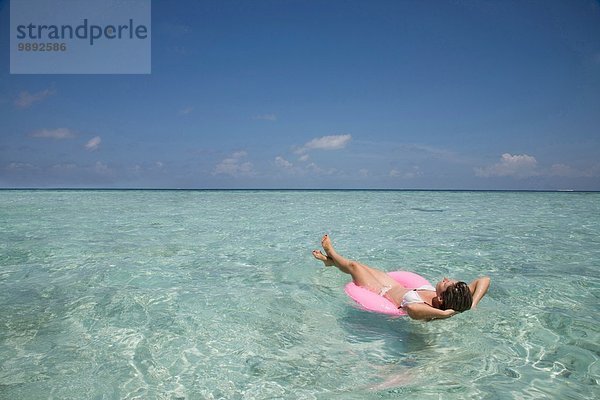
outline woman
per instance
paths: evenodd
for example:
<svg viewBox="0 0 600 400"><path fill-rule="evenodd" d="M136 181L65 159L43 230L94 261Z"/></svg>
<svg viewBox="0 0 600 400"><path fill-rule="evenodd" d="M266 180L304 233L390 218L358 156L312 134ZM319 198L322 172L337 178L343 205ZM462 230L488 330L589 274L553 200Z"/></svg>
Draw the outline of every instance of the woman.
<svg viewBox="0 0 600 400"><path fill-rule="evenodd" d="M321 244L326 254L317 249L312 252L315 258L323 262L327 266L335 266L341 271L351 275L355 284L365 288L386 298L399 308L403 308L411 318L421 320L439 319L448 318L455 314L475 307L487 291L490 283L490 277L480 277L469 284L446 278L436 284L435 288L428 285L415 289L407 289L384 272L370 267L355 261L340 256L334 249L329 238L326 234L322 239Z"/></svg>

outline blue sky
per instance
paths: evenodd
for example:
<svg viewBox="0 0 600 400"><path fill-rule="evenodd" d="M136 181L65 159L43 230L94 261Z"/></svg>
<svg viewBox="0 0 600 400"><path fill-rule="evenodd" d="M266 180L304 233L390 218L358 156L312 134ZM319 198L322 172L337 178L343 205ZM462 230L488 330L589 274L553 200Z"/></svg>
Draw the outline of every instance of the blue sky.
<svg viewBox="0 0 600 400"><path fill-rule="evenodd" d="M0 2L0 47L4 61L0 66L0 187L273 188L506 189L561 189L600 190L600 4L588 0L550 1L179 1L152 1L152 74L144 75L9 75L9 2Z"/></svg>

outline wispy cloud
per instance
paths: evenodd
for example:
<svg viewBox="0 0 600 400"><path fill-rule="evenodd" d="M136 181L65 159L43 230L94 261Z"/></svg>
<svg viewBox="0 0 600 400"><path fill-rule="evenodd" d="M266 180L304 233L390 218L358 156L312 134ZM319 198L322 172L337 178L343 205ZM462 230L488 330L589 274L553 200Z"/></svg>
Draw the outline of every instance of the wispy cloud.
<svg viewBox="0 0 600 400"><path fill-rule="evenodd" d="M506 153L501 156L501 158L499 162L489 166L479 168L475 168L476 175L482 177L508 177L523 178L540 175L540 173L537 169L537 161L535 157L526 154L518 155L513 155Z"/></svg>
<svg viewBox="0 0 600 400"><path fill-rule="evenodd" d="M578 168L562 163L554 163L550 167L540 166L535 157L526 154L518 155L512 155L505 152L498 163L485 167L479 168L475 168L475 175L482 177L505 177L524 178L536 176L562 178L595 178L600 177L600 164L593 165L587 168Z"/></svg>
<svg viewBox="0 0 600 400"><path fill-rule="evenodd" d="M393 178L409 179L413 179L417 177L424 175L418 166L414 166L409 170L402 170L395 168L394 168L389 172L389 176Z"/></svg>
<svg viewBox="0 0 600 400"><path fill-rule="evenodd" d="M250 161L244 161L247 156L247 151L239 151L234 153L230 156L224 159L216 165L212 175L229 175L234 177L245 176L252 176L255 174L253 165Z"/></svg>
<svg viewBox="0 0 600 400"><path fill-rule="evenodd" d="M309 163L306 167L309 173L322 176L325 175L330 175L339 174L340 172L338 169L334 168L323 168L314 163Z"/></svg>
<svg viewBox="0 0 600 400"><path fill-rule="evenodd" d="M302 164L298 165L291 162L281 156L277 156L275 159L275 164L279 169L287 174L297 176L305 176L309 175L320 176L327 176L337 174L342 172L335 168L323 168L315 163L311 162L307 164Z"/></svg>
<svg viewBox="0 0 600 400"><path fill-rule="evenodd" d="M306 149L335 150L344 148L351 139L352 138L350 134L345 134L341 135L331 135L313 139L304 145L305 150Z"/></svg>
<svg viewBox="0 0 600 400"><path fill-rule="evenodd" d="M260 120L271 121L275 121L277 120L277 116L275 114L271 113L270 114L266 114L256 115L251 118L254 120Z"/></svg>
<svg viewBox="0 0 600 400"><path fill-rule="evenodd" d="M572 167L565 164L559 163L560 164L555 164L551 166L550 171L550 175L554 176L563 177L577 177L582 176L581 171L579 171Z"/></svg>
<svg viewBox="0 0 600 400"><path fill-rule="evenodd" d="M600 164L598 164L586 169L581 169L575 168L566 164L558 163L551 166L548 173L549 176L559 177L574 178L591 178L600 177Z"/></svg>
<svg viewBox="0 0 600 400"><path fill-rule="evenodd" d="M63 139L67 139L75 137L75 135L72 131L67 128L58 128L56 129L44 129L33 132L28 136L39 138L45 138L59 140Z"/></svg>
<svg viewBox="0 0 600 400"><path fill-rule="evenodd" d="M92 138L83 146L89 151L94 151L98 149L100 145L101 141L101 137L97 136L96 136Z"/></svg>
<svg viewBox="0 0 600 400"><path fill-rule="evenodd" d="M79 167L77 164L73 163L58 163L60 164L55 164L50 167L50 170L54 172L61 173L76 171Z"/></svg>
<svg viewBox="0 0 600 400"><path fill-rule="evenodd" d="M116 171L107 164L100 161L98 161L88 169L94 174L98 176L105 177L111 177L115 175Z"/></svg>
<svg viewBox="0 0 600 400"><path fill-rule="evenodd" d="M464 163L468 161L462 156L451 150L445 149L423 144L411 143L413 144L400 144L398 149L401 153L416 159L434 159L458 163Z"/></svg>
<svg viewBox="0 0 600 400"><path fill-rule="evenodd" d="M6 171L7 170L17 171L30 170L34 170L38 169L37 167L32 164L28 163L20 162L12 162L5 166Z"/></svg>
<svg viewBox="0 0 600 400"><path fill-rule="evenodd" d="M50 96L55 94L55 90L51 89L47 89L35 93L31 93L27 91L23 91L19 93L17 97L14 101L14 105L18 108L28 108L34 104L34 103L39 102Z"/></svg>
<svg viewBox="0 0 600 400"><path fill-rule="evenodd" d="M275 164L279 167L285 169L289 169L293 168L293 164L284 158L280 156L277 156L275 159Z"/></svg>
<svg viewBox="0 0 600 400"><path fill-rule="evenodd" d="M298 155L300 161L308 161L309 158L308 151L313 150L337 150L345 148L347 144L351 141L352 137L350 134L343 134L341 135L329 135L316 138L312 139L301 147L297 148L294 152Z"/></svg>
<svg viewBox="0 0 600 400"><path fill-rule="evenodd" d="M192 106L188 106L184 108L183 108L178 111L178 115L187 115L191 113L194 109Z"/></svg>

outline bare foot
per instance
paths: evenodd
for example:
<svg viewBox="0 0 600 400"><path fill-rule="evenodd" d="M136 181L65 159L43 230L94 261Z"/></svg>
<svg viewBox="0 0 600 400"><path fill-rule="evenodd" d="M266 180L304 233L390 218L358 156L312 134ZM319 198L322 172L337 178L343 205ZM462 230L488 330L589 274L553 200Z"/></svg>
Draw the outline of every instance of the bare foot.
<svg viewBox="0 0 600 400"><path fill-rule="evenodd" d="M315 258L319 260L324 262L325 266L333 266L334 264L333 260L325 255L319 250L314 250L312 253Z"/></svg>
<svg viewBox="0 0 600 400"><path fill-rule="evenodd" d="M330 253L334 252L329 236L326 234L325 234L322 239L321 244L327 255L330 255Z"/></svg>

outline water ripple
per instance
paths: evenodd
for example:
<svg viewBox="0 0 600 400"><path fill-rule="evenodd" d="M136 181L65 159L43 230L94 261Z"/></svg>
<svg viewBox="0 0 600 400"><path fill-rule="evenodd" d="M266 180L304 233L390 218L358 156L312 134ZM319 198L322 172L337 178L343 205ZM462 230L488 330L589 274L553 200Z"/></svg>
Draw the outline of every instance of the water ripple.
<svg viewBox="0 0 600 400"><path fill-rule="evenodd" d="M229 398L354 399L413 397L420 399L448 399L595 398L600 391L600 330L598 326L600 209L599 194L424 192L289 192L5 191L0 193L0 235L0 397L4 398L209 399ZM445 321L425 323L370 314L355 308L342 289L348 278L332 268L323 268L310 257L323 231L331 234L340 253L385 269L411 268L434 281L446 275L468 280L484 273L492 276L492 289L477 309Z"/></svg>

